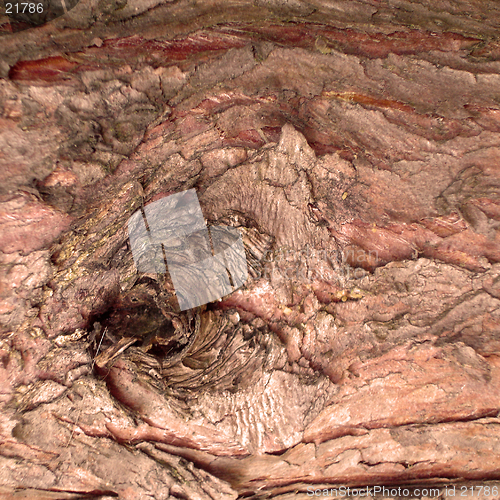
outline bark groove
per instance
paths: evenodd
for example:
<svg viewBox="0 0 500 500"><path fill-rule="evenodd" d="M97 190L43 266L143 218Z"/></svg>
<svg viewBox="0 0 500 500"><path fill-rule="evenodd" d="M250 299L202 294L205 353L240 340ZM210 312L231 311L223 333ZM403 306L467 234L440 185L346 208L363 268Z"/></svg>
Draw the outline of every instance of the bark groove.
<svg viewBox="0 0 500 500"><path fill-rule="evenodd" d="M441 1L315 0L109 1L81 0L67 15L33 29L0 16L0 404L0 497L50 499L165 499L310 498L314 492L333 496L333 488L406 487L417 497L452 498L451 488L480 497L498 497L500 474L500 162L500 11L497 2ZM219 301L180 313L169 274L138 273L128 242L127 221L134 212L167 195L195 187L208 225L238 227L245 247L250 277L243 287ZM398 495L374 490L367 497L384 498Z"/></svg>

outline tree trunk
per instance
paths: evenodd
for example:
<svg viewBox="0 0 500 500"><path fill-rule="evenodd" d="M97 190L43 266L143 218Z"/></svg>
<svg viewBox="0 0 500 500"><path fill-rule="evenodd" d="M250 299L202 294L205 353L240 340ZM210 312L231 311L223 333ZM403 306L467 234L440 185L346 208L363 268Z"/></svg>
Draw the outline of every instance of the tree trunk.
<svg viewBox="0 0 500 500"><path fill-rule="evenodd" d="M1 391L0 498L72 499L81 498L165 499L308 498L314 495L351 496L353 487L374 498L407 497L498 496L500 473L500 176L500 10L497 2L373 0L222 0L216 1L82 0L66 14L41 26L0 17L0 125ZM243 287L215 301L181 312L170 273L141 272L133 258L127 223L132 215L165 196L195 188L207 225L237 227L245 248L249 276Z"/></svg>

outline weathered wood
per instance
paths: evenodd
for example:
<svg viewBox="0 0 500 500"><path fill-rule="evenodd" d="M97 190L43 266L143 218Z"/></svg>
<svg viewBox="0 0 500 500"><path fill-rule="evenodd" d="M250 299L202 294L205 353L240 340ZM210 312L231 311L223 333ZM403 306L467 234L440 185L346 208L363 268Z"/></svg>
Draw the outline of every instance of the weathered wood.
<svg viewBox="0 0 500 500"><path fill-rule="evenodd" d="M41 27L10 33L8 18L0 18L0 250L1 392L0 497L5 498L310 498L312 491L348 486L439 487L443 499L450 484L471 487L487 484L492 498L499 479L500 340L500 79L499 8L497 2L273 1L160 2L156 1L98 2L83 0L67 14ZM127 221L134 212L167 195L195 187L207 224L240 228L251 276L243 287L220 301L180 313L170 276L138 273L128 244Z"/></svg>

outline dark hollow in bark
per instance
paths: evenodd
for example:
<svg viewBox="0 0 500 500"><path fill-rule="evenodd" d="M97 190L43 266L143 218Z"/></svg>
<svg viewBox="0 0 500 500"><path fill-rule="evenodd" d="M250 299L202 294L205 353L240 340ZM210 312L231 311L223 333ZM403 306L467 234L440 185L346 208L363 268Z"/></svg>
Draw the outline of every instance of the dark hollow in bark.
<svg viewBox="0 0 500 500"><path fill-rule="evenodd" d="M1 357L0 498L53 499L166 499L307 498L343 487L408 488L408 493L370 489L368 497L410 496L444 498L467 491L470 496L498 497L500 462L499 410L500 406L500 10L496 1L275 0L235 1L82 0L67 14L34 29L0 17L0 351ZM245 247L249 278L243 287L220 300L180 313L170 275L138 272L128 242L127 222L132 214L164 196L195 187L207 225L238 227Z"/></svg>

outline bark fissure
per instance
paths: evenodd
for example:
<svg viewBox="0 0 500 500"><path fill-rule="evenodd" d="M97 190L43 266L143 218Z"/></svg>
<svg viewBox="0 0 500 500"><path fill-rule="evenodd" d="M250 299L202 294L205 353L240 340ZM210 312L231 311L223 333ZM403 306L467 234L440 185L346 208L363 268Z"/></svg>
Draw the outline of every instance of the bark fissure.
<svg viewBox="0 0 500 500"><path fill-rule="evenodd" d="M136 0L115 2L82 0L64 16L35 29L0 16L0 372L1 388L0 493L9 498L153 498L164 499L309 498L310 487L469 484L500 479L498 416L500 409L500 203L499 192L500 112L497 89L500 82L500 12L494 1L456 3L343 1L211 1L203 3ZM166 196L195 187L208 228L227 225L240 230L250 275L243 287L217 301L180 313L171 275L138 272L129 244L128 219L140 210L148 232L147 206ZM160 249L167 267L167 247Z"/></svg>

